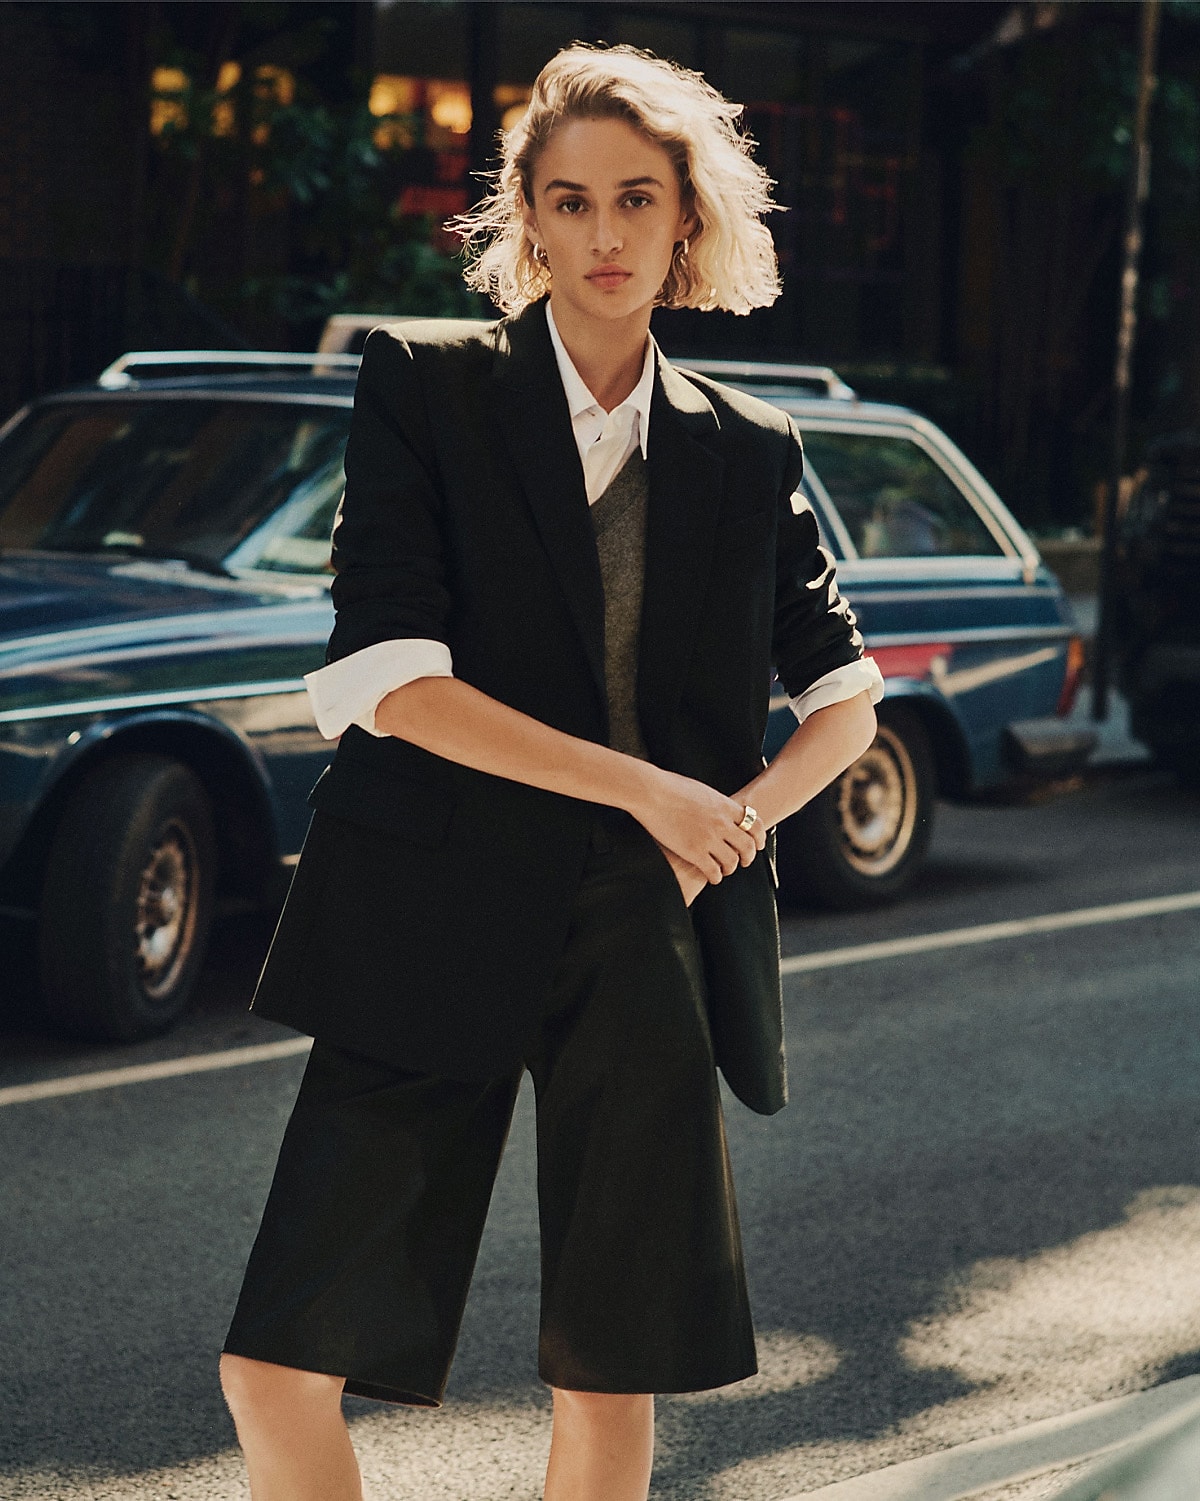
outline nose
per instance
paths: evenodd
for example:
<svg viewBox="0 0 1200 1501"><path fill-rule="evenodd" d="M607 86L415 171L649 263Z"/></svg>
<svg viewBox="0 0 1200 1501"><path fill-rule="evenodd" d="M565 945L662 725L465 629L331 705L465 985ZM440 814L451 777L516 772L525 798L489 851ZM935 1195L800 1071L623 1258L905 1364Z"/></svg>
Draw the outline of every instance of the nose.
<svg viewBox="0 0 1200 1501"><path fill-rule="evenodd" d="M613 210L601 206L594 217L594 250L598 256L603 257L619 252L624 241L618 216Z"/></svg>

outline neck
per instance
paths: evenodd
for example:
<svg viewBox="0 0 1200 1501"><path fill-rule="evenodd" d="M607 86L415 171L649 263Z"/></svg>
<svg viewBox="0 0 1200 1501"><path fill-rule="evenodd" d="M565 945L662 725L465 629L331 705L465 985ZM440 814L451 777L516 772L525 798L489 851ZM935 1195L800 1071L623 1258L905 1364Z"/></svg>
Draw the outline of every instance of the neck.
<svg viewBox="0 0 1200 1501"><path fill-rule="evenodd" d="M579 315L572 307L556 302L551 294L555 325L574 366L589 390L605 411L611 411L631 394L642 373L649 330L650 308L641 309L623 319L601 320Z"/></svg>

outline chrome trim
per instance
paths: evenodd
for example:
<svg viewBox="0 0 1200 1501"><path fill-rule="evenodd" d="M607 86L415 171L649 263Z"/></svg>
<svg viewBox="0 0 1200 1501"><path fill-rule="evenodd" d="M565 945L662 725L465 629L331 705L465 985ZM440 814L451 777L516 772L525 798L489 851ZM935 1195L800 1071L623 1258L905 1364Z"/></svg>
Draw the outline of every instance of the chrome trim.
<svg viewBox="0 0 1200 1501"><path fill-rule="evenodd" d="M246 631L250 640L261 641L261 632L252 628L263 620L263 612L268 611L273 621L295 614L306 615L325 601L315 592L300 599L287 599L282 603L256 607L248 602L245 611L233 609L223 613L195 611L175 616L154 616L144 623L148 631L157 626L159 634L138 634L137 628L142 622L126 621L54 631L0 642L0 664L5 657L21 652L60 645L87 644L112 638L128 639L131 645L142 646L164 640L178 642L181 637L201 641L207 639L226 640L236 631ZM0 687L5 672L0 666ZM214 624L218 624L223 628L214 631Z"/></svg>
<svg viewBox="0 0 1200 1501"><path fill-rule="evenodd" d="M871 648L931 644L982 644L1024 641L1066 641L1079 634L1071 625L1052 626L983 627L951 629L943 632L927 630L915 632L873 634L869 630L863 634L869 654Z"/></svg>
<svg viewBox="0 0 1200 1501"><path fill-rule="evenodd" d="M353 406L353 396L332 394L217 388L173 387L169 389L151 388L130 385L127 393L110 390L74 390L43 398L39 405L110 401L124 393L134 396L140 401L185 399L215 401L281 403L351 410Z"/></svg>
<svg viewBox="0 0 1200 1501"><path fill-rule="evenodd" d="M315 374L317 365L337 367L358 368L360 356L343 353L302 353L275 351L192 350L127 351L114 361L98 376L96 384L104 390L123 390L135 385L135 379L129 372L145 367L161 368L199 366L287 369L309 367Z"/></svg>
<svg viewBox="0 0 1200 1501"><path fill-rule="evenodd" d="M846 563L859 561L857 549L840 513L817 474L806 470L801 483L801 494L807 486L815 503L814 511L819 521L826 520L833 535L831 539L841 550L842 556L839 560L839 567Z"/></svg>
<svg viewBox="0 0 1200 1501"><path fill-rule="evenodd" d="M689 371L735 380L775 382L791 381L816 383L824 387L827 399L848 402L857 401L857 393L828 366L719 359L699 358L673 361L685 373Z"/></svg>
<svg viewBox="0 0 1200 1501"><path fill-rule="evenodd" d="M187 691L175 690L152 693L134 694L104 699L85 699L72 702L0 711L0 723L12 723L113 712L131 709L195 704L196 703L307 692L303 680L290 679L244 684L229 684Z"/></svg>
<svg viewBox="0 0 1200 1501"><path fill-rule="evenodd" d="M949 580L954 582L984 580L1024 585L1021 560L1009 553L992 555L969 554L882 558L876 557L849 561L842 569L849 577L864 578L869 582L895 580L907 586L915 580Z"/></svg>
<svg viewBox="0 0 1200 1501"><path fill-rule="evenodd" d="M0 442L2 442L15 427L31 413L34 403L28 401L0 425Z"/></svg>
<svg viewBox="0 0 1200 1501"><path fill-rule="evenodd" d="M886 589L874 590L851 579L843 581L848 592L853 592L854 603L864 605L875 602L894 603L917 601L938 601L961 598L965 599L1040 598L1057 599L1056 589L1045 587L1036 589L1019 584L1007 587L966 585L956 588L933 587L926 589L915 588L908 590Z"/></svg>

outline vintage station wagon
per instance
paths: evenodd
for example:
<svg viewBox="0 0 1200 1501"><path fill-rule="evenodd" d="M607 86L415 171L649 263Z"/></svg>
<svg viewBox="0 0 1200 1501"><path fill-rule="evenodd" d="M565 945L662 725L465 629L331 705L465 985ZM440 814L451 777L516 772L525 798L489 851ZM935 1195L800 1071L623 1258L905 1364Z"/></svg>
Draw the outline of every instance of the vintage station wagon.
<svg viewBox="0 0 1200 1501"><path fill-rule="evenodd" d="M310 715L301 675L321 663L331 624L328 560L357 360L351 353L301 356L186 352L122 356L96 383L36 401L0 429L0 911L36 925L39 981L47 1014L59 1026L89 1037L130 1040L167 1029L187 1004L218 903L277 903L309 822L306 795L331 756ZM1040 771L1059 774L1085 759L1090 742L1063 727L1083 658L1066 599L1027 537L974 467L936 427L908 409L859 401L829 370L696 361L693 367L762 395L795 415L810 455L805 488L888 687L876 743L828 792L780 829L779 865L783 894L847 906L894 898L912 881L928 846L935 796L961 798ZM794 723L782 697L773 705L768 752Z"/></svg>

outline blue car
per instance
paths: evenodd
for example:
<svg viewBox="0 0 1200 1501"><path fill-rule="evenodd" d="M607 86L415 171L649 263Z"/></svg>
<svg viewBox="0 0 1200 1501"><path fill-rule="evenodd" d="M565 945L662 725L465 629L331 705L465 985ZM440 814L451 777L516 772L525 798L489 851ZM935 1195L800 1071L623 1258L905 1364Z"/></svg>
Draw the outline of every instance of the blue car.
<svg viewBox="0 0 1200 1501"><path fill-rule="evenodd" d="M95 385L38 400L0 429L0 913L36 925L37 974L46 1013L59 1028L98 1039L131 1040L167 1030L188 1003L217 907L278 904L308 825L307 793L331 756L310 715L301 675L320 664L332 621L327 544L339 496L356 361L352 355L184 354L125 355ZM796 415L811 459L805 485L869 644L890 684L875 745L828 792L780 829L779 866L783 891L846 907L895 898L914 877L928 844L935 795L961 799L1014 777L1075 766L1090 747L1053 720L1068 708L1082 659L1065 598L1024 533L967 460L934 426L909 410L856 401L829 371L695 362L697 367L763 395ZM794 721L781 699L771 715L770 740L780 744Z"/></svg>

